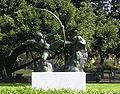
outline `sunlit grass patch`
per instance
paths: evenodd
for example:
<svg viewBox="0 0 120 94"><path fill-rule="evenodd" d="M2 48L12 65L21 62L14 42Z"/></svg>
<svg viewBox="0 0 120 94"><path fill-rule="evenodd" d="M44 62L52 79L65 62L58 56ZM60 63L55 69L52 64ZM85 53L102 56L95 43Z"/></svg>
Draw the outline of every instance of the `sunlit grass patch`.
<svg viewBox="0 0 120 94"><path fill-rule="evenodd" d="M52 89L47 90L39 89L32 89L31 84L23 84L18 83L14 84L0 84L0 94L120 94L120 84L87 84L87 88L86 91L73 90L69 89L58 89L50 90Z"/></svg>

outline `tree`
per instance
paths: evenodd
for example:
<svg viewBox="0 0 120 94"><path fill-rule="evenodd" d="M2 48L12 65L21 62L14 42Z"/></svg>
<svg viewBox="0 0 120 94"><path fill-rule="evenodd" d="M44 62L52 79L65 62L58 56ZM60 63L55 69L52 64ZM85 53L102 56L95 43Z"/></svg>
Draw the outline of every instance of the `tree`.
<svg viewBox="0 0 120 94"><path fill-rule="evenodd" d="M116 23L116 25L118 29L118 34L117 32L118 36L118 43L115 49L115 54L117 59L118 58L120 57L120 38L119 40L120 36L120 21L119 19Z"/></svg>
<svg viewBox="0 0 120 94"><path fill-rule="evenodd" d="M119 39L118 34L117 34L119 30L118 29L116 25L114 24L110 18L107 18L103 15L99 16L101 17L97 17L96 22L96 30L93 36L94 40L92 44L93 50L94 51L96 51L100 54L101 58L102 62L101 60L101 65L103 64L104 60L108 55L109 54L114 54L115 56L115 49L117 45L119 40L117 39Z"/></svg>
<svg viewBox="0 0 120 94"><path fill-rule="evenodd" d="M87 2L83 3L84 4L80 6L83 7L80 9L76 8L71 2L70 0L65 0L67 1L61 0L44 0L40 1L30 0L6 0L2 2L0 2L1 6L0 13L0 40L0 49L1 53L0 55L5 58L1 58L0 63L2 66L1 65L1 70L6 69L7 75L11 75L11 74L13 71L14 70L22 68L29 65L41 58L39 57L37 57L33 60L27 63L17 67L15 67L17 62L17 59L21 54L26 53L31 51L36 53L40 55L37 56L41 56L41 54L42 48L38 47L35 45L29 45L25 44L26 40L30 39L34 39L35 37L36 32L41 32L45 35L49 33L53 33L54 35L47 38L46 39L48 43L52 43L54 41L61 39L63 39L63 37L60 31L61 28L60 28L59 24L54 17L50 14L46 12L37 10L34 8L40 8L47 9L51 11L57 15L60 19L65 27L65 29L67 40L73 40L71 39L75 36L73 35L81 35L87 38L88 40L86 33L83 33L82 35L82 31L84 31L88 30L84 30L84 27L80 28L80 26L83 26L87 23L92 24L91 22L93 14L91 9L87 11L87 8L84 7L90 7L91 7L89 3L89 6L87 6ZM51 58L55 57L56 54L61 54L59 48L58 51L52 53L52 57ZM86 27L89 31L91 28L93 26L88 27L87 25ZM87 16L86 17L84 13L86 10L86 13L89 12ZM83 18L85 20L82 22ZM82 18L79 17L82 16ZM49 56L48 60L50 58ZM89 32L90 35L90 30ZM90 16L89 14L90 12Z"/></svg>
<svg viewBox="0 0 120 94"><path fill-rule="evenodd" d="M30 39L34 39L36 37L36 33L41 32L44 36L51 32L52 36L46 37L46 41L51 44L53 42L58 40L62 40L65 38L64 37L60 31L61 30L60 25L57 21L52 15L47 12L38 10L41 9L48 9L59 17L61 21L65 28L66 38L66 40L71 41L75 35L81 35L87 42L87 47L89 52L93 51L97 51L101 53L107 54L111 52L111 49L114 49L117 44L119 31L119 27L118 23L116 26L116 21L104 14L106 12L102 11L102 7L98 9L94 10L92 6L90 0L38 0L3 0L5 1L0 1L0 56L3 58L0 58L0 71L2 75L2 69L6 69L7 75L11 75L11 73L18 69L26 67L40 59L43 48L36 45L34 45L30 44L30 45L26 44L26 41ZM24 53L33 53L37 54L32 57L28 60L28 62L20 66L16 66L18 62L17 63L17 59ZM51 53L50 57L48 57L48 59L52 58L56 58L56 56L62 55L61 51L64 47L59 47L61 48ZM34 60L30 61L29 60L33 59ZM102 6L101 3L100 1L100 5Z"/></svg>
<svg viewBox="0 0 120 94"><path fill-rule="evenodd" d="M111 9L109 13L110 16L115 19L120 20L120 1L118 0L111 0L110 4L111 2Z"/></svg>
<svg viewBox="0 0 120 94"><path fill-rule="evenodd" d="M27 51L27 46L25 45L21 45L28 39L30 39L34 37L35 31L36 33L39 29L39 24L40 22L38 16L37 16L35 11L31 6L27 5L26 1L24 0L17 0L19 1L13 0L6 0L2 2L2 0L0 3L2 7L1 8L1 12L2 10L0 17L0 36L1 42L0 49L2 57L4 57L5 58L0 58L1 60L0 64L2 65L1 68L1 69L5 68L8 75L11 74L11 70L14 68L14 64L16 63L17 56Z"/></svg>
<svg viewBox="0 0 120 94"><path fill-rule="evenodd" d="M84 37L87 43L87 48L90 52L91 50L91 48L90 47L93 40L93 36L92 36L94 33L96 29L96 25L95 20L96 22L96 16L93 12L93 10L90 0L84 0L86 1L81 1L79 5L81 6L79 7L77 13L78 11L78 13L75 20L77 24L77 27L75 31L77 34L78 35L80 35Z"/></svg>
<svg viewBox="0 0 120 94"><path fill-rule="evenodd" d="M120 17L120 1L118 0L94 0L90 1L92 2L94 8L94 12L95 14L99 14L101 10L105 10L104 11L106 14L107 15L111 17L113 18L111 19L115 19L120 20L119 15Z"/></svg>

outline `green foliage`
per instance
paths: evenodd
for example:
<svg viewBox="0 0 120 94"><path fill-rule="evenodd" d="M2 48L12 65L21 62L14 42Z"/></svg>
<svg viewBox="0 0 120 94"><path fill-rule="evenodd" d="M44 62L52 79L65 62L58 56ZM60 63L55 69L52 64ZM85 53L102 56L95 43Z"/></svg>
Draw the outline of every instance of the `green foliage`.
<svg viewBox="0 0 120 94"><path fill-rule="evenodd" d="M111 11L112 12L108 14L112 17L112 18L120 20L120 16L119 18L120 14L119 11L120 13L120 1L118 0L112 0L111 4L112 6Z"/></svg>
<svg viewBox="0 0 120 94"><path fill-rule="evenodd" d="M115 69L115 63L113 59L109 59L105 60L105 61L103 65L104 69Z"/></svg>
<svg viewBox="0 0 120 94"><path fill-rule="evenodd" d="M42 32L45 34L53 32L57 32L57 35L49 37L47 40L50 41L50 39L53 41L57 39L59 39L63 37L60 31L59 24L54 17L50 14L46 12L40 11L35 10L34 7L40 8L47 9L51 11L57 15L65 26L65 29L67 40L71 40L74 35L80 35L84 37L87 41L87 46L89 50L94 49L94 50L105 51L110 48L116 47L116 43L115 43L117 36L118 29L111 19L104 16L106 15L100 13L97 17L93 12L93 8L90 1L86 0L87 1L81 1L80 0L78 9L72 2L71 4L71 0L25 0L5 0L2 2L1 0L1 5L2 5L1 9L0 24L0 38L3 42L4 40L5 45L11 45L11 49L12 49L19 45L28 39L34 38L34 33L37 32ZM99 45L99 46L96 45L100 44Z"/></svg>
<svg viewBox="0 0 120 94"><path fill-rule="evenodd" d="M116 23L119 23L119 19L118 15L119 16L118 12L119 6L119 0L110 0L112 1L108 0L107 1L105 0L92 0L93 8L94 11L93 12L95 13L96 17L95 17L96 19L95 24L96 22L95 31L95 32L93 36L94 39L91 44L92 45L91 50L94 51L98 51L99 53L103 53L105 55L111 54L115 54L115 50L117 45L118 45L119 41L119 35L118 37L119 29L119 25ZM107 9L111 7L107 7L105 6L109 4L108 3L112 6L111 9L109 9L111 10ZM115 15L117 16L112 16Z"/></svg>
<svg viewBox="0 0 120 94"><path fill-rule="evenodd" d="M92 11L92 7L90 3L91 2L85 1L81 2L80 8L76 8L71 2L71 0L27 0L5 0L2 2L3 1L0 2L2 6L1 8L0 21L0 38L3 44L2 43L2 47L4 46L8 47L8 53L12 50L19 46L23 43L28 39L32 39L36 36L33 35L37 32L42 32L43 34L54 33L55 33L55 35L45 39L50 43L56 40L63 39L63 36L60 30L61 29L58 22L56 20L52 15L46 12L37 10L36 11L35 7L40 8L47 9L51 11L57 15L65 26L65 29L67 40L72 40L72 38L76 35L80 35L84 37L87 41L88 47L89 47L93 32L94 32L94 28L95 26L93 22L94 22L94 18L95 16Z"/></svg>
<svg viewBox="0 0 120 94"><path fill-rule="evenodd" d="M75 35L80 35L84 38L86 39L88 52L89 51L108 54L110 54L108 53L114 54L114 50L118 48L119 50L119 43L120 31L119 25L120 25L118 20L114 20L106 15L101 9L103 3L99 2L100 5L98 10L98 14L95 13L90 0L80 0L82 1L76 0L0 0L0 51L2 55L4 53L5 57L9 56L13 50L22 45L26 40L35 38L35 33L37 32L41 32L45 35L49 33L55 34L46 38L47 42L51 43L57 40L63 40L63 34L61 33L61 29L59 24L55 18L50 14L44 11L41 11L34 8L37 8L48 9L58 16L65 27L66 39L68 40L72 40ZM33 47L32 50L35 51L39 51L37 47ZM114 4L114 6L119 6L119 4ZM118 10L118 8L115 9Z"/></svg>
<svg viewBox="0 0 120 94"><path fill-rule="evenodd" d="M86 63L85 64L86 69L87 68L92 68L90 69L94 68L93 69L97 67L93 64L95 63L88 62Z"/></svg>
<svg viewBox="0 0 120 94"><path fill-rule="evenodd" d="M87 48L90 49L90 46L93 39L92 35L94 34L96 26L95 28L96 24L95 26L95 14L93 13L93 9L91 3L90 2L86 0L87 1L82 1L79 8L77 12L78 14L76 16L75 20L77 24L77 27L75 31L77 34L77 35L81 35L82 36L86 39L87 44Z"/></svg>
<svg viewBox="0 0 120 94"><path fill-rule="evenodd" d="M27 5L26 1L24 0L18 0L20 1L12 0L4 0L6 1L1 1L2 7L3 5L2 10L4 10L3 14L1 14L0 19L0 35L1 35L0 37L3 44L2 45L3 47L6 46L8 47L8 51L13 49L15 48L28 39L31 38L32 34L35 34L33 33L32 33L34 29L34 32L38 31L38 29L36 27L40 25L37 23L41 23L37 21L38 18L35 11L31 6ZM36 24L33 24L33 20L34 22Z"/></svg>
<svg viewBox="0 0 120 94"><path fill-rule="evenodd" d="M119 87L120 89L120 85L118 84L87 84L87 90L85 91L74 90L68 89L57 89L59 90L53 89L55 90L48 89L50 90L46 90L38 89L40 90L31 89L31 86L27 84L1 84L0 87L0 94L119 94L120 92Z"/></svg>
<svg viewBox="0 0 120 94"><path fill-rule="evenodd" d="M102 15L97 17L96 18L96 29L93 36L94 40L92 42L92 46L93 50L98 51L99 53L103 52L107 54L114 54L114 50L118 43L119 39L118 37L118 33L119 29L117 27L111 19L106 17L107 16Z"/></svg>

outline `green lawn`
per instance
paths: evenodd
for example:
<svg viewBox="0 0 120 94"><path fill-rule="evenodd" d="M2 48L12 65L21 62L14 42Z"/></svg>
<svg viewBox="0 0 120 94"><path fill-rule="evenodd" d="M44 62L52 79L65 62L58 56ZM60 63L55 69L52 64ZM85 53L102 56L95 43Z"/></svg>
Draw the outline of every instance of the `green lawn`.
<svg viewBox="0 0 120 94"><path fill-rule="evenodd" d="M87 91L88 89L95 90L103 90L108 91L113 90L120 91L120 84L111 84L107 83L109 84L87 84Z"/></svg>
<svg viewBox="0 0 120 94"><path fill-rule="evenodd" d="M30 84L23 84L18 83L14 84L0 84L0 94L120 94L120 84L87 84L87 90L84 92L73 90L68 89L52 90L45 90L47 91L43 90L36 90L32 89Z"/></svg>

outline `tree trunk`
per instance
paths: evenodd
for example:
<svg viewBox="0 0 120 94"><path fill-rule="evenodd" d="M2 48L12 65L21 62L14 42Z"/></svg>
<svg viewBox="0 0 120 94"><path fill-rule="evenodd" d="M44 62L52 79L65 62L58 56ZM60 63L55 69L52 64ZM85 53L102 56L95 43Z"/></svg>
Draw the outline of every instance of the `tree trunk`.
<svg viewBox="0 0 120 94"><path fill-rule="evenodd" d="M18 47L14 50L13 51L10 55L6 57L5 61L5 65L6 71L8 76L11 76L12 70L16 62L17 57L21 54L25 52L26 52L26 47L28 46L24 45L22 45Z"/></svg>
<svg viewBox="0 0 120 94"><path fill-rule="evenodd" d="M101 78L104 78L104 70L103 66L104 60L104 54L102 53L100 53L100 57L101 59L100 63L101 69Z"/></svg>
<svg viewBox="0 0 120 94"><path fill-rule="evenodd" d="M11 76L11 74L15 71L26 67L27 66L28 66L35 62L42 57L35 58L30 62L29 62L26 64L20 66L16 68L14 66L16 62L17 57L21 54L27 51L28 49L28 45L22 45L20 46L13 50L13 51L9 56L5 58L5 66L4 64L6 71L7 75L10 76ZM47 58L47 60L53 59L62 52L60 51L61 52L57 51L53 54L53 55Z"/></svg>
<svg viewBox="0 0 120 94"><path fill-rule="evenodd" d="M1 54L0 55L0 77L4 78L7 77L6 70L4 66L5 66L5 56Z"/></svg>
<svg viewBox="0 0 120 94"><path fill-rule="evenodd" d="M100 53L100 59L101 57L100 65L103 65L104 61L104 54L102 53Z"/></svg>
<svg viewBox="0 0 120 94"><path fill-rule="evenodd" d="M42 57L37 57L39 58L35 58L35 59L31 61L26 64L20 66L11 70L11 74L12 73L18 70L25 68L26 66L30 66L33 62L34 63L40 59Z"/></svg>

